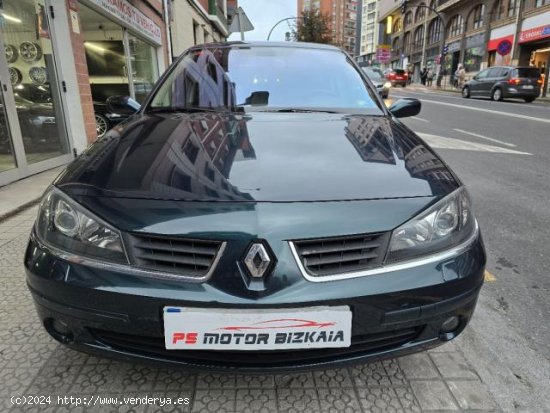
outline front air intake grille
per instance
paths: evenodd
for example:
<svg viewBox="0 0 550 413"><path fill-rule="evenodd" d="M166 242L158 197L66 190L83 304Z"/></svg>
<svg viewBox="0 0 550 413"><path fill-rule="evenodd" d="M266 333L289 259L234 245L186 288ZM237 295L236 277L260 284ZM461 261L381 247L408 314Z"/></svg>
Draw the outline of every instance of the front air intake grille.
<svg viewBox="0 0 550 413"><path fill-rule="evenodd" d="M373 234L368 234L328 238L293 241L296 252L306 272L310 275L316 277L321 277L359 271L372 268L382 264L389 239L389 233L375 233Z"/></svg>
<svg viewBox="0 0 550 413"><path fill-rule="evenodd" d="M221 253L224 244L220 241L204 240L143 234L131 234L127 243L130 247L128 252L133 265L143 269L197 278L206 277L214 267L218 257Z"/></svg>

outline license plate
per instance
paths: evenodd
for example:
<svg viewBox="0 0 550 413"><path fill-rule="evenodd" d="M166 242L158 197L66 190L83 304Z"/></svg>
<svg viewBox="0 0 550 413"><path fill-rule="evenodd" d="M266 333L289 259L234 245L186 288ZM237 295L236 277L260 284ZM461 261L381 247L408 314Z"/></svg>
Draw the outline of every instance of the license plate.
<svg viewBox="0 0 550 413"><path fill-rule="evenodd" d="M397 78L396 76L396 80L403 80L403 77L398 76Z"/></svg>
<svg viewBox="0 0 550 413"><path fill-rule="evenodd" d="M260 310L183 308L177 307L165 307L163 312L165 335L165 345L167 350L272 350L349 347L351 343L351 324L352 314L348 306L318 307L287 309L264 309Z"/></svg>
<svg viewBox="0 0 550 413"><path fill-rule="evenodd" d="M525 85L521 87L524 89L534 89L534 86L532 85Z"/></svg>

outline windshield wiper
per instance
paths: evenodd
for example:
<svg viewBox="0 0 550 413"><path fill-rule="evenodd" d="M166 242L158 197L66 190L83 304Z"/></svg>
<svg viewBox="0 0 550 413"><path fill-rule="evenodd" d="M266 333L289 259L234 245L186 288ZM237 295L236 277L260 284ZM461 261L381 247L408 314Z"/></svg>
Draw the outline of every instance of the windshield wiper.
<svg viewBox="0 0 550 413"><path fill-rule="evenodd" d="M227 108L222 107L218 108L213 108L190 106L173 106L169 107L149 107L144 113L190 113L207 112L224 113L231 111Z"/></svg>
<svg viewBox="0 0 550 413"><path fill-rule="evenodd" d="M263 112L286 113L330 113L332 114L341 113L335 110L324 109L310 108L297 108L290 107L286 108L268 109L263 110L261 109L257 111Z"/></svg>

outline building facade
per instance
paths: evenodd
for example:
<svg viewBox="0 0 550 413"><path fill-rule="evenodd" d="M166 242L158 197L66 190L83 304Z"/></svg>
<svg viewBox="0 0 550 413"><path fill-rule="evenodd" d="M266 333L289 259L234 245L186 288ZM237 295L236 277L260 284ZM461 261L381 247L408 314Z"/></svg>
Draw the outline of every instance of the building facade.
<svg viewBox="0 0 550 413"><path fill-rule="evenodd" d="M391 66L413 69L417 77L421 67L432 66L448 77L452 76L459 64L463 64L469 77L484 68L496 65L529 65L538 67L545 78L544 91L548 94L548 72L550 64L550 0L410 0L404 15L401 9L401 0L383 0L379 20L385 33L380 40L391 44ZM422 6L427 5L436 10L439 14ZM444 48L447 53L442 56Z"/></svg>
<svg viewBox="0 0 550 413"><path fill-rule="evenodd" d="M360 53L361 61L365 61L368 63L376 62L376 55L378 44L379 25L378 24L378 8L379 0L364 0L362 4L361 13L360 47Z"/></svg>
<svg viewBox="0 0 550 413"><path fill-rule="evenodd" d="M98 138L98 115L103 116L105 99L113 95L128 95L141 103L169 62L165 7L162 0L2 0L0 4L0 45L6 53L0 54L0 185L67 163Z"/></svg>
<svg viewBox="0 0 550 413"><path fill-rule="evenodd" d="M352 55L356 54L357 23L358 1L354 0L297 0L297 12L299 17L304 9L305 10L312 8L318 10L323 14L329 16L330 20L330 28L332 32L332 44L342 48Z"/></svg>
<svg viewBox="0 0 550 413"><path fill-rule="evenodd" d="M184 50L193 45L212 42L225 41L229 35L228 27L230 22L229 20L236 10L237 6L237 0L170 0L169 4L169 28L171 40L171 50L172 58L179 56Z"/></svg>

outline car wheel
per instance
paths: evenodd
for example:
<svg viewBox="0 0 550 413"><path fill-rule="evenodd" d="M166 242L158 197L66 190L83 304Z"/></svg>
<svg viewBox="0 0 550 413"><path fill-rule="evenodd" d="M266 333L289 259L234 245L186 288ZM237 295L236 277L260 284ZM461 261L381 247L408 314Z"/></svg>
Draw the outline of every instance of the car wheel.
<svg viewBox="0 0 550 413"><path fill-rule="evenodd" d="M96 130L97 136L98 138L102 138L106 133L109 129L109 123L108 119L104 116L96 113L95 115L96 125Z"/></svg>
<svg viewBox="0 0 550 413"><path fill-rule="evenodd" d="M468 86L465 86L462 90L462 97L466 98L470 98L470 90Z"/></svg>
<svg viewBox="0 0 550 413"><path fill-rule="evenodd" d="M537 98L533 97L526 97L528 98L524 98L524 99L526 103L530 103L534 101Z"/></svg>
<svg viewBox="0 0 550 413"><path fill-rule="evenodd" d="M491 98L492 96L492 100L497 101L502 101L502 90L499 88L495 88L492 93Z"/></svg>

